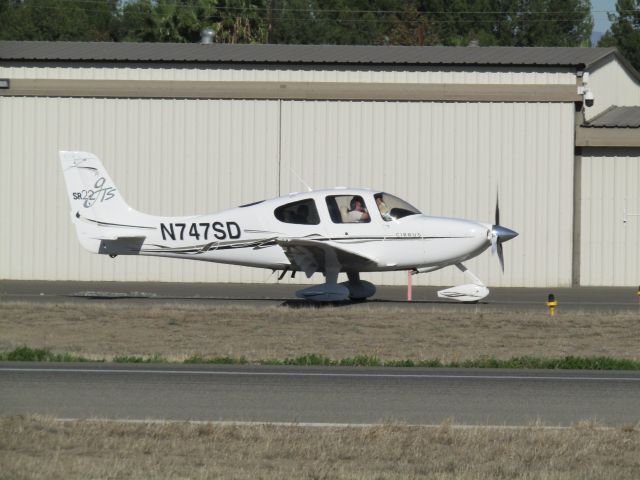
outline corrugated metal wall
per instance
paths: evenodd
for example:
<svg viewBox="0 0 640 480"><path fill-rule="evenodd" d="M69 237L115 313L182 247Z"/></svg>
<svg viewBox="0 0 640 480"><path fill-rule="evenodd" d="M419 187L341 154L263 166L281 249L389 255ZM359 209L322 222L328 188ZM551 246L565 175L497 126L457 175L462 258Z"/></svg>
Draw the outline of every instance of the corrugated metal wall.
<svg viewBox="0 0 640 480"><path fill-rule="evenodd" d="M468 266L490 285L569 285L571 280L571 238L574 111L571 103L453 103L213 100L173 100L4 97L0 99L0 212L4 224L0 232L0 278L44 279L214 281L275 281L268 271L176 260L119 257L115 260L82 252L72 228L57 158L58 149L86 149L100 156L131 206L150 213L172 215L204 213L304 188L292 171L316 188L340 185L378 187L405 198L428 214L493 221L496 189L500 188L501 223L522 233L520 237L505 245L506 273L501 275L497 260L485 254ZM462 281L462 275L451 267L441 272L419 276L417 283L447 285ZM405 274L371 275L379 283L406 283Z"/></svg>
<svg viewBox="0 0 640 480"><path fill-rule="evenodd" d="M612 106L635 106L640 105L640 83L628 73L617 59L606 63L590 73L589 86L594 95L594 105L591 107L585 107L585 119L589 120L598 114L606 110Z"/></svg>
<svg viewBox="0 0 640 480"><path fill-rule="evenodd" d="M581 248L581 285L632 286L640 285L640 216L629 216L627 223L622 222L624 212L640 214L640 152L636 149L585 149L582 158Z"/></svg>
<svg viewBox="0 0 640 480"><path fill-rule="evenodd" d="M268 276L262 271L194 262L138 257L118 257L115 261L103 256L90 255L80 248L69 218L69 207L57 156L58 149L93 151L100 157L129 204L136 209L153 214L176 215L210 212L239 205L256 199L276 196L278 185L278 101L229 101L51 98L4 98L0 100L0 204L0 278L33 279L206 281L259 281Z"/></svg>
<svg viewBox="0 0 640 480"><path fill-rule="evenodd" d="M12 67L0 67L0 77L19 79L78 79L123 80L210 81L281 81L304 82L371 82L394 83L515 84L557 85L574 85L576 81L575 69L568 67L545 68L541 67L485 67L481 69L470 67L444 67L437 69L412 68L408 66L400 70L390 67L380 67L374 70L364 66L360 69L333 67L323 69L283 68L151 68L123 67L113 68L109 66L99 67L57 67L45 66L38 68L14 66Z"/></svg>
<svg viewBox="0 0 640 480"><path fill-rule="evenodd" d="M505 245L506 266L504 276L500 271L498 261L487 253L467 263L470 269L491 285L522 286L571 285L571 267L573 144L573 104L540 103L451 103L286 101L282 108L282 141L281 192L304 190L294 172L315 188L342 186L380 188L404 198L426 213L439 216L463 217L493 223L497 188L500 193L501 223L520 232L521 236ZM463 277L454 266L441 271L416 277L418 284L447 285L462 281ZM406 284L406 274L374 274L367 277L379 283Z"/></svg>

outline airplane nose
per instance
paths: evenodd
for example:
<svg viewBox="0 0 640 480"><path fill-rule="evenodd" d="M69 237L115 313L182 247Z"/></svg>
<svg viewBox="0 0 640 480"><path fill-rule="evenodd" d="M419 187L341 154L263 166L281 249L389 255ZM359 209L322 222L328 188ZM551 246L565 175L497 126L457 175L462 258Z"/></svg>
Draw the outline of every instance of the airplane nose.
<svg viewBox="0 0 640 480"><path fill-rule="evenodd" d="M512 230L502 226L498 225L493 225L491 233L502 243L510 240L518 236L518 232Z"/></svg>

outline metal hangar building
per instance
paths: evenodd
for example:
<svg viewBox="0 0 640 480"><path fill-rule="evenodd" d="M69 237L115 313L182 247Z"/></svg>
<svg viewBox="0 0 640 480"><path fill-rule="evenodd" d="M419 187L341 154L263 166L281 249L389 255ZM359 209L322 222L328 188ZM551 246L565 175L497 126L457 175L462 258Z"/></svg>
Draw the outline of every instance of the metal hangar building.
<svg viewBox="0 0 640 480"><path fill-rule="evenodd" d="M158 44L47 42L0 42L0 279L228 282L274 282L271 271L170 259L96 256L83 251L75 238L57 155L58 150L87 150L99 155L130 206L153 215L182 215L206 213L306 189L300 179L315 188L342 186L377 188L398 195L430 215L460 217L492 222L497 191L500 197L501 223L519 232L521 236L505 245L506 269L502 275L497 260L487 252L467 265L490 286L639 285L640 277L640 190L640 76L614 48L414 47ZM415 278L420 285L454 285L462 275L451 267ZM369 278L378 284L404 284L407 274L372 274Z"/></svg>

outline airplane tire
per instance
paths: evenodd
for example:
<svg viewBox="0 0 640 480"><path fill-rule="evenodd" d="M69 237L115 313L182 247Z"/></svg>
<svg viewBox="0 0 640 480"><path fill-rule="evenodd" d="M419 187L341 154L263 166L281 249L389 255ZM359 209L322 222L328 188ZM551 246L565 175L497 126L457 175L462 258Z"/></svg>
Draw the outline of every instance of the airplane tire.
<svg viewBox="0 0 640 480"><path fill-rule="evenodd" d="M376 291L375 285L367 281L361 280L357 282L348 282L350 281L339 283L349 289L349 298L353 301L363 301L370 297L374 295Z"/></svg>

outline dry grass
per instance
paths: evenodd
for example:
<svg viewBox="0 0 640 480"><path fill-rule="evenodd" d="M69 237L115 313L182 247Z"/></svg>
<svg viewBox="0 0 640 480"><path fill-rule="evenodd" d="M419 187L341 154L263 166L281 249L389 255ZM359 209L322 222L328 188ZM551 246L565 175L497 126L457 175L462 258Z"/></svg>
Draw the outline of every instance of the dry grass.
<svg viewBox="0 0 640 480"><path fill-rule="evenodd" d="M635 314L565 313L551 319L543 312L510 313L506 312L476 313L468 309L455 312L409 307L380 308L365 305L319 308L262 307L218 305L210 306L175 304L123 304L98 302L49 304L18 302L0 302L0 351L8 351L22 345L78 354L92 358L110 358L117 355L160 355L171 360L180 360L194 355L244 357L250 360L283 359L314 353L337 359L365 355L376 356L384 360L405 359L421 360L436 359L446 362L492 357L503 359L525 355L540 357L587 356L606 356L639 360L640 356L640 316Z"/></svg>
<svg viewBox="0 0 640 480"><path fill-rule="evenodd" d="M149 423L133 424L84 420L64 423L41 417L0 417L0 479L162 479L203 478L250 479L258 478L345 479L429 478L434 479L578 479L583 480L622 479L637 480L640 476L640 432L636 425L620 429L604 429L587 422L568 429L550 429L534 426L519 429L471 427L455 428L448 424L435 427L413 427L393 424L358 428L337 427L319 428L298 426L189 424L185 423Z"/></svg>

